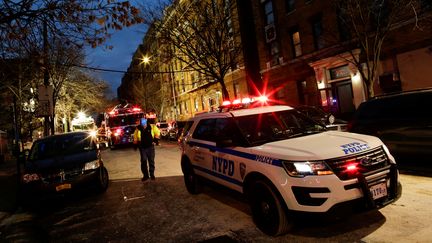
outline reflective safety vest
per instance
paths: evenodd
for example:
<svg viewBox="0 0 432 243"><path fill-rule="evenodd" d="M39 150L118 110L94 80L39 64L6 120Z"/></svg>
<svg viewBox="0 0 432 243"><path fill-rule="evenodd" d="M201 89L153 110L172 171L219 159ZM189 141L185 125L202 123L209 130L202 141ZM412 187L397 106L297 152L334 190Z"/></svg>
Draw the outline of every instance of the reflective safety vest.
<svg viewBox="0 0 432 243"><path fill-rule="evenodd" d="M151 134L153 138L157 138L157 140L160 136L160 131L158 127L154 124L150 124L151 128ZM137 128L136 128L133 135L133 143L136 144L141 141L141 133L139 129Z"/></svg>

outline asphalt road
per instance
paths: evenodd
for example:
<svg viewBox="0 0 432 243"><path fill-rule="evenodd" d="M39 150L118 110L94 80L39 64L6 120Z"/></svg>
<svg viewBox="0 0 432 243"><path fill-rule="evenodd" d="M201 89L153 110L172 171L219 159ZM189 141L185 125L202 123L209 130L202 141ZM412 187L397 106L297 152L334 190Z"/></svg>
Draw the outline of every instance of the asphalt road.
<svg viewBox="0 0 432 243"><path fill-rule="evenodd" d="M371 211L347 216L343 218L303 218L289 234L277 237L269 237L260 232L253 224L249 208L242 196L234 192L212 185L204 186L204 192L198 195L190 195L185 189L179 163L180 155L177 145L164 143L156 148L156 181L141 182L141 173L139 167L139 153L131 148L125 148L112 151L105 149L102 154L110 175L110 186L105 193L99 194L89 191L71 194L59 199L52 200L29 211L24 211L15 215L15 219L18 223L9 227L7 232L17 232L15 236L5 237L5 232L1 232L4 240L13 242L20 237L22 231L28 231L32 239L27 242L74 242L78 241L91 242L318 242L432 242L432 221L430 205L432 197L432 177L405 175L400 176L403 187L402 197L396 202L378 211Z"/></svg>

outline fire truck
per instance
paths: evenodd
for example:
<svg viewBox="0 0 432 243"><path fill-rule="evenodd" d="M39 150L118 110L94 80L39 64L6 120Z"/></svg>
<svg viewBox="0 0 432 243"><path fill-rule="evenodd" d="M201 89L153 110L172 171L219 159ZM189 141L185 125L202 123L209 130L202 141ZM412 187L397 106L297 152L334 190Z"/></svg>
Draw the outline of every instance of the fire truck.
<svg viewBox="0 0 432 243"><path fill-rule="evenodd" d="M137 125L138 125L141 118L145 117L145 113L139 106L127 103L129 104L120 104L109 110L104 115L104 121L99 129L98 136L100 140L106 139L109 147L112 149L119 145L133 144L133 134Z"/></svg>

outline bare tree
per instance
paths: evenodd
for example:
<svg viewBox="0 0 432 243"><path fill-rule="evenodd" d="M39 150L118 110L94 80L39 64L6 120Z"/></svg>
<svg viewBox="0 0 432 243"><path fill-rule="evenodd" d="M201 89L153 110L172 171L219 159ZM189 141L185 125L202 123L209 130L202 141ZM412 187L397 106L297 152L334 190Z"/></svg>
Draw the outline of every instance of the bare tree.
<svg viewBox="0 0 432 243"><path fill-rule="evenodd" d="M378 69L383 46L387 38L392 31L406 24L413 24L413 28L417 28L421 4L422 0L333 0L338 10L338 21L341 25L341 29L346 31L351 37L356 46L361 52L361 56L356 55L355 51L351 51L352 59L348 60L357 67L362 78L367 88L367 93L369 98L374 97L374 83L378 77Z"/></svg>
<svg viewBox="0 0 432 243"><path fill-rule="evenodd" d="M236 69L242 49L239 39L239 33L234 22L236 18L234 16L236 9L236 2L231 0L211 0L207 1L191 1L177 2L164 10L163 18L152 23L155 27L161 44L166 47L165 54L182 63L183 70L176 71L196 71L208 78L207 85L217 82L221 85L223 97L229 100L229 95L224 81L226 75L232 70Z"/></svg>
<svg viewBox="0 0 432 243"><path fill-rule="evenodd" d="M125 26L128 26L142 22L138 9L131 5L128 1L108 0L76 0L72 1L66 0L2 0L0 4L0 58L9 62L26 59L36 64L27 72L33 75L26 80L36 80L37 84L43 78L45 86L50 83L49 74L56 76L50 80L54 87L54 108L64 82L68 77L71 66L79 63L57 59L58 56L50 56L59 50L57 44L62 42L62 50L69 48L75 51L81 49L86 45L94 47L103 44L113 31L121 29ZM21 89L21 85L14 84L10 85L5 84L10 80L2 80L0 89L7 88L11 91L11 96L18 97L18 92L14 92L10 87L17 87ZM50 125L52 133L54 133L54 124L52 119ZM17 76L23 76L22 72Z"/></svg>
<svg viewBox="0 0 432 243"><path fill-rule="evenodd" d="M108 85L104 82L96 79L76 68L73 68L68 74L67 82L64 83L58 92L58 96L56 108L56 117L60 118L64 118L69 121L80 111L85 111L90 114L95 114L106 108L106 104L109 103L104 94L108 91Z"/></svg>
<svg viewBox="0 0 432 243"><path fill-rule="evenodd" d="M49 32L52 35L65 40L65 44L73 44L77 46L82 46L86 43L94 47L103 43L106 38L110 36L110 30L119 30L124 26L128 26L142 22L138 9L133 6L127 1L121 1L105 0L99 1L77 0L73 1L65 0L58 0L54 1L50 0L23 0L19 1L11 0L3 0L0 4L0 43L5 44L4 40L12 40L20 46L28 49L32 49L32 41L42 38L42 26L46 24ZM12 51L15 46L10 45L8 46L2 46L2 51Z"/></svg>

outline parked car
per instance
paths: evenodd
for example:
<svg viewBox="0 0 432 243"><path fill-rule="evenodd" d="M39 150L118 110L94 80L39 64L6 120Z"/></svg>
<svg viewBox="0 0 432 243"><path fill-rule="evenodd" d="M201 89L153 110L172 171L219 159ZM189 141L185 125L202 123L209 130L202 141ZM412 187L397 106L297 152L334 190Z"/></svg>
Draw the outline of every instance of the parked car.
<svg viewBox="0 0 432 243"><path fill-rule="evenodd" d="M72 190L81 187L93 187L102 193L108 188L109 178L108 172L104 165L94 137L87 132L81 132L81 131L50 136L37 140L33 144L31 149L25 162L24 171L22 175L22 184L25 195L32 194L41 194L60 193Z"/></svg>
<svg viewBox="0 0 432 243"><path fill-rule="evenodd" d="M303 105L305 106L300 106L295 108L300 111L317 122L318 122L325 125L329 130L346 131L347 129L347 121L340 119L336 118L335 116L330 113L325 112L325 111L318 107L314 106L309 106Z"/></svg>
<svg viewBox="0 0 432 243"><path fill-rule="evenodd" d="M190 123L185 126L179 145L182 151L181 164L185 186L189 193L197 194L202 191L203 181L210 181L244 194L250 204L252 219L260 230L269 235L280 235L289 231L301 214L345 214L351 210L377 209L396 201L400 197L402 188L398 178L397 166L393 157L378 138L372 136L328 130L324 126L289 106L277 105L273 106L260 103L223 105L218 112L203 113L190 118Z"/></svg>
<svg viewBox="0 0 432 243"><path fill-rule="evenodd" d="M175 121L177 122L173 122L171 129L169 131L169 135L168 135L170 140L178 140L182 132L185 125L186 125L187 121Z"/></svg>
<svg viewBox="0 0 432 243"><path fill-rule="evenodd" d="M432 156L432 89L425 89L379 96L362 103L358 108L348 126L348 131L353 132L378 136L384 142L391 152L397 156Z"/></svg>
<svg viewBox="0 0 432 243"><path fill-rule="evenodd" d="M157 125L160 131L160 134L161 138L167 138L169 134L168 134L170 129L170 125L166 122L158 122Z"/></svg>

